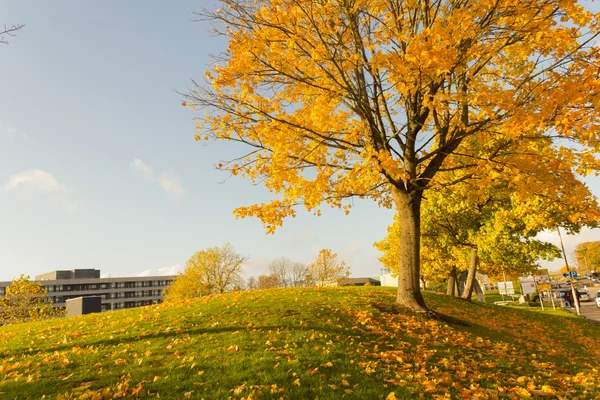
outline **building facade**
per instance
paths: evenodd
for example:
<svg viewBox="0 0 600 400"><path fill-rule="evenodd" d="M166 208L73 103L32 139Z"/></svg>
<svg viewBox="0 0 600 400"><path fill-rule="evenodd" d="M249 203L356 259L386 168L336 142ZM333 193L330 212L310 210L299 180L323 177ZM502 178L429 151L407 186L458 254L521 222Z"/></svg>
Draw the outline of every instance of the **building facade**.
<svg viewBox="0 0 600 400"><path fill-rule="evenodd" d="M102 300L101 311L124 309L160 303L163 299L162 291L174 280L175 276L157 276L106 278L100 278L100 270L88 269L77 269L64 271L55 271L37 276L35 281L43 285L47 292L47 300L53 302L56 307L65 307L67 299L90 296L100 296ZM0 282L0 296L5 296L6 287L12 282Z"/></svg>

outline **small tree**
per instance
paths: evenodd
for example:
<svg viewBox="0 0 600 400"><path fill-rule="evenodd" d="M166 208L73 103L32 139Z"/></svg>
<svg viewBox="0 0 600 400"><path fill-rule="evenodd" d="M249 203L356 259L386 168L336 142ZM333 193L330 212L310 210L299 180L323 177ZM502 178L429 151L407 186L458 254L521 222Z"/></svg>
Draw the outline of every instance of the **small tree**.
<svg viewBox="0 0 600 400"><path fill-rule="evenodd" d="M307 276L308 274L308 270L306 265L301 263L294 263L291 268L291 274L290 272L291 280L291 286L295 287L304 286L306 285Z"/></svg>
<svg viewBox="0 0 600 400"><path fill-rule="evenodd" d="M269 270L271 274L276 277L277 281L277 286L282 287L286 287L291 286L291 278L293 262L289 258L282 257L272 261L269 265Z"/></svg>
<svg viewBox="0 0 600 400"><path fill-rule="evenodd" d="M13 280L10 286L6 287L6 295L0 299L0 324L5 324L35 320L47 318L61 314L61 310L55 308L51 302L45 302L47 293L43 285L30 281L30 277L21 274L19 278Z"/></svg>
<svg viewBox="0 0 600 400"><path fill-rule="evenodd" d="M168 287L165 294L166 300L174 300L204 296L209 294L218 293L222 293L233 290L240 287L240 282L243 282L242 271L243 264L247 261L247 258L237 253L229 243L219 247L214 247L194 253L187 263L185 271L176 278L170 287Z"/></svg>
<svg viewBox="0 0 600 400"><path fill-rule="evenodd" d="M279 286L279 279L277 275L273 274L269 275L261 275L258 277L258 281L257 285L258 289L263 289L274 288Z"/></svg>
<svg viewBox="0 0 600 400"><path fill-rule="evenodd" d="M314 286L323 287L340 280L349 276L349 267L347 267L344 261L339 261L336 253L329 249L322 249L317 257L316 261L308 266L308 279Z"/></svg>
<svg viewBox="0 0 600 400"><path fill-rule="evenodd" d="M295 287L304 285L308 271L305 265L301 263L296 263L289 259L282 256L281 258L274 260L269 266L270 273L277 278L277 287Z"/></svg>
<svg viewBox="0 0 600 400"><path fill-rule="evenodd" d="M258 288L258 283L256 277L252 276L248 278L246 285L247 290L253 290Z"/></svg>

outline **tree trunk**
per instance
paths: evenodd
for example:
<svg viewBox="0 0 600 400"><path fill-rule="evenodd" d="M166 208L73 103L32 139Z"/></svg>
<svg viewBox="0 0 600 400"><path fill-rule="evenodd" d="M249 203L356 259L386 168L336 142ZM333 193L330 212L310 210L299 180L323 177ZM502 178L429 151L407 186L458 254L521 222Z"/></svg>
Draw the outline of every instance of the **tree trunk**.
<svg viewBox="0 0 600 400"><path fill-rule="evenodd" d="M459 284L458 274L457 273L457 278L455 280L454 292L453 296L456 297L460 297L461 295Z"/></svg>
<svg viewBox="0 0 600 400"><path fill-rule="evenodd" d="M456 268L456 266L453 266L449 274L447 288L447 295L458 297L460 297L459 284L459 277Z"/></svg>
<svg viewBox="0 0 600 400"><path fill-rule="evenodd" d="M424 277L422 275L420 278L422 284L423 290L427 290L426 281Z"/></svg>
<svg viewBox="0 0 600 400"><path fill-rule="evenodd" d="M476 247L472 249L471 257L469 265L468 273L464 289L462 294L462 298L467 300L467 302L471 300L474 284L478 262L479 261L478 256L478 251Z"/></svg>
<svg viewBox="0 0 600 400"><path fill-rule="evenodd" d="M428 311L421 293L419 282L420 278L420 209L422 194L420 191L409 193L393 187L392 192L393 199L400 218L400 255L398 275L398 281L397 304L411 309L415 311L424 312Z"/></svg>

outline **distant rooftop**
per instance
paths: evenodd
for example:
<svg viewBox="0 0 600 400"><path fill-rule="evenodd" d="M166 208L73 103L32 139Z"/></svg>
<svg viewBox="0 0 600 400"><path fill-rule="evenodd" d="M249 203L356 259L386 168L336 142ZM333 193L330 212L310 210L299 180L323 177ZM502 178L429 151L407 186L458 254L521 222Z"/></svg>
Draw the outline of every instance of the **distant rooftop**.
<svg viewBox="0 0 600 400"><path fill-rule="evenodd" d="M87 279L100 278L100 270L96 269L75 269L71 270L58 270L36 276L34 280L52 280L75 279Z"/></svg>

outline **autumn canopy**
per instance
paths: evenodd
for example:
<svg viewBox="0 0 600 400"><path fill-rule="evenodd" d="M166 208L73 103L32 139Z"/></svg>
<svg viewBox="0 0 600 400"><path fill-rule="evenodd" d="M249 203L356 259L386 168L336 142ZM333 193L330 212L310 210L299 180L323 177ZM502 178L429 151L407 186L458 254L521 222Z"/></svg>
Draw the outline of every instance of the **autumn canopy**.
<svg viewBox="0 0 600 400"><path fill-rule="evenodd" d="M574 0L431 0L396 1L384 0L275 0L267 1L223 0L221 9L199 13L215 23L216 30L229 39L229 46L206 74L206 83L198 83L188 92L186 105L205 112L199 119L196 138L234 141L249 145L249 152L218 167L262 183L278 197L270 203L237 208L236 216L259 216L270 233L300 204L317 213L321 204L348 209L351 196L370 198L382 206L396 208L401 224L398 235L400 245L398 303L416 310L426 309L419 287L420 263L420 213L424 190L445 187L477 177L483 182L502 180L513 192L543 191L545 175L561 170L584 175L599 167L595 157L598 140L598 51L595 46L599 20ZM528 168L531 163L547 166L544 175Z"/></svg>

